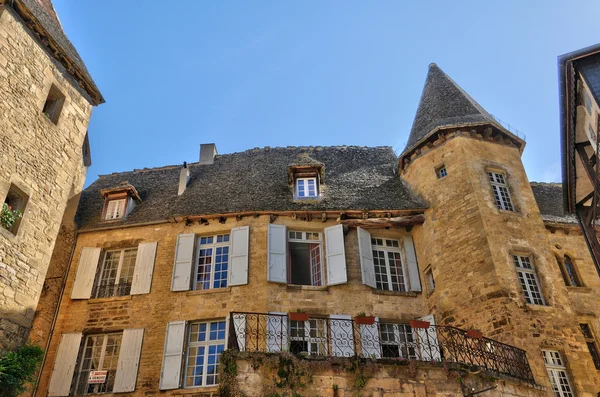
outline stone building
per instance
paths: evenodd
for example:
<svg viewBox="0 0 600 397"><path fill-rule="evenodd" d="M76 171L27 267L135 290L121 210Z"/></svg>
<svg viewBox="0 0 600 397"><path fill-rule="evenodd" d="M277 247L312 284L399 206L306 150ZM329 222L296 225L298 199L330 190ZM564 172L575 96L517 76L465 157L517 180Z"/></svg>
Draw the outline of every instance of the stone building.
<svg viewBox="0 0 600 397"><path fill-rule="evenodd" d="M93 107L104 101L77 52L65 35L50 0L0 0L0 197L11 211L21 211L22 217L15 222L1 222L0 227L0 351L12 348L25 341L33 319L62 220L72 220L90 161L87 127Z"/></svg>
<svg viewBox="0 0 600 397"><path fill-rule="evenodd" d="M83 192L76 218L78 231L73 254L56 255L51 268L66 275L64 289L52 298L59 304L55 316L51 297L40 303L34 335L50 342L35 395L52 396L107 394L138 396L383 396L469 395L508 396L595 396L600 390L597 342L600 281L575 217L564 213L560 184L529 183L520 157L526 142L503 127L439 68L431 64L406 149L397 157L390 147L296 147L251 149L244 152L219 155L214 144L201 145L199 162L104 175Z"/></svg>

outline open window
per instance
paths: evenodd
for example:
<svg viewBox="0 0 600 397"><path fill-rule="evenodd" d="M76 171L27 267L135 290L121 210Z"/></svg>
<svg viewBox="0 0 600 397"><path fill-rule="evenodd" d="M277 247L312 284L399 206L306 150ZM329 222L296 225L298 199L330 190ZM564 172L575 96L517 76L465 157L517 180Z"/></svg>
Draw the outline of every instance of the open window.
<svg viewBox="0 0 600 397"><path fill-rule="evenodd" d="M12 233L16 234L21 223L22 218L25 212L25 208L29 198L23 191L13 184L11 184L8 192L4 200L0 216L0 225Z"/></svg>
<svg viewBox="0 0 600 397"><path fill-rule="evenodd" d="M101 193L105 200L101 220L117 220L122 219L129 215L137 203L141 203L141 199L134 186L126 182L123 182L117 187L101 190Z"/></svg>
<svg viewBox="0 0 600 397"><path fill-rule="evenodd" d="M53 84L50 89L42 111L45 116L54 124L57 124L62 110L65 99L65 97L55 85Z"/></svg>
<svg viewBox="0 0 600 397"><path fill-rule="evenodd" d="M288 244L289 248L288 269L288 283L298 285L323 286L322 242L322 237L321 233L300 231L288 231Z"/></svg>

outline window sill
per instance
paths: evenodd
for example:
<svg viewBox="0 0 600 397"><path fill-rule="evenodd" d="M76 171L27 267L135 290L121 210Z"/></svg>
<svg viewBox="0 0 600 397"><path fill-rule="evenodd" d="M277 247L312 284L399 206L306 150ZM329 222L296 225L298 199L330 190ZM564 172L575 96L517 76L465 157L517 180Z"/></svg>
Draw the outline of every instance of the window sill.
<svg viewBox="0 0 600 397"><path fill-rule="evenodd" d="M421 292L407 291L392 291L380 290L372 288L371 289L374 294L382 295L399 296L413 297L417 297L420 293Z"/></svg>
<svg viewBox="0 0 600 397"><path fill-rule="evenodd" d="M196 387L190 388L186 388L178 389L173 391L172 395L187 395L200 393L200 396L203 396L205 392L207 396L217 396L218 386L211 385L211 386Z"/></svg>
<svg viewBox="0 0 600 397"><path fill-rule="evenodd" d="M103 298L92 298L88 300L88 304L93 304L109 302L118 301L123 301L130 300L132 299L132 295L126 295L124 296L119 296Z"/></svg>
<svg viewBox="0 0 600 397"><path fill-rule="evenodd" d="M508 215L519 217L523 217L525 216L521 213L517 211L512 211L499 209L496 207L495 207L499 214Z"/></svg>
<svg viewBox="0 0 600 397"><path fill-rule="evenodd" d="M539 305L526 303L525 306L526 310L539 311L550 311L554 310L554 307L547 305Z"/></svg>
<svg viewBox="0 0 600 397"><path fill-rule="evenodd" d="M301 285L287 284L286 286L287 290L299 290L318 291L328 291L328 286L315 286Z"/></svg>
<svg viewBox="0 0 600 397"><path fill-rule="evenodd" d="M17 235L18 234L14 234L10 231L1 226L0 227L0 234L7 238L7 239L12 240L16 239Z"/></svg>
<svg viewBox="0 0 600 397"><path fill-rule="evenodd" d="M567 291L572 292L586 293L590 293L594 290L590 287L588 287L582 286L583 287L571 286L566 286L567 290Z"/></svg>
<svg viewBox="0 0 600 397"><path fill-rule="evenodd" d="M188 296L199 295L216 293L220 293L231 292L231 287L227 287L223 288L216 288L204 290L195 290L189 291L185 294Z"/></svg>

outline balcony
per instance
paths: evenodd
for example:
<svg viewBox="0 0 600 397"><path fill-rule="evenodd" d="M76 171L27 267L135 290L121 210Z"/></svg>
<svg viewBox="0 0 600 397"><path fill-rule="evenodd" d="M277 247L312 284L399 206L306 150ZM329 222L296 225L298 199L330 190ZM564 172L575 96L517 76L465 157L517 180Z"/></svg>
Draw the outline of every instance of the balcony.
<svg viewBox="0 0 600 397"><path fill-rule="evenodd" d="M305 321L290 321L287 315L277 314L232 312L230 315L228 349L238 351L271 353L286 352L309 356L352 357L368 358L377 360L416 361L439 363L452 363L480 368L498 375L511 377L531 384L535 382L524 350L486 338L468 336L466 331L450 326L430 326L426 328L413 328L408 324L385 322L376 322L372 324L360 324L351 319L340 319L320 317L310 317Z"/></svg>

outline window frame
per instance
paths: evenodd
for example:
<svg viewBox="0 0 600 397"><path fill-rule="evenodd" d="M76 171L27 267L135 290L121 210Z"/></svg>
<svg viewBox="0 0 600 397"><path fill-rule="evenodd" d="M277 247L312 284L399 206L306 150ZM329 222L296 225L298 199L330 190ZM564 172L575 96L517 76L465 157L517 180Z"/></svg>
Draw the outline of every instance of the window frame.
<svg viewBox="0 0 600 397"><path fill-rule="evenodd" d="M311 252L309 250L309 264L311 284L308 286L321 287L326 285L323 249L323 245L324 241L323 237L323 233L307 230L302 231L300 230L286 230L286 243L288 247L287 272L288 274L287 285L306 285L304 284L292 284L292 256L290 247L290 243L314 244L318 244L318 249L319 265L316 273L313 268ZM302 233L302 238L291 238L290 233ZM307 238L307 233L318 236L318 240L310 239ZM315 286L315 273L319 274L319 284Z"/></svg>
<svg viewBox="0 0 600 397"><path fill-rule="evenodd" d="M224 317L222 319L202 320L188 322L185 332L185 347L184 351L185 357L185 364L183 368L182 383L183 388L187 389L194 388L198 388L213 387L219 385L218 369L220 362L220 354L227 349L227 321ZM202 363L201 385L187 385L189 365L190 348L199 348L204 347L204 355ZM214 376L215 382L211 384L206 384L208 376L207 368L210 354L209 350L211 346L216 346L216 357L214 365L215 369ZM206 341L191 341L192 329L193 325L198 325L198 334L200 334L200 326L206 324ZM221 331L218 327L222 323L224 324L223 335L223 339L210 340L210 335L211 331L210 324L217 324L217 337ZM218 347L222 344L223 346L222 350L218 352ZM195 380L197 375L193 374L191 379ZM199 357L199 354L195 356L193 357ZM197 367L197 364L192 367Z"/></svg>
<svg viewBox="0 0 600 397"><path fill-rule="evenodd" d="M138 246L134 247L124 248L106 250L103 252L101 260L97 270L93 289L91 299L108 298L122 296L126 296L131 294L131 288L133 281L133 277L138 251ZM109 254L119 252L119 257L113 285L114 285L112 294L105 296L99 296L103 286L102 285L103 275L106 271L106 267ZM133 258L129 258L130 262L128 268L131 268L131 281L123 283L124 287L121 286L121 276L125 259L125 251L135 251L135 255ZM108 287L110 283L105 286ZM122 291L128 291L125 293Z"/></svg>
<svg viewBox="0 0 600 397"><path fill-rule="evenodd" d="M567 287L583 287L585 286L580 276L576 266L572 257L568 255L564 255L562 258L556 255L556 259L564 282ZM567 258L570 263L568 266L567 262Z"/></svg>
<svg viewBox="0 0 600 397"><path fill-rule="evenodd" d="M435 172L438 179L442 179L446 177L448 174L446 166L443 164L437 167L436 166Z"/></svg>
<svg viewBox="0 0 600 397"><path fill-rule="evenodd" d="M311 176L309 177L296 177L294 185L295 189L294 194L296 199L314 199L320 196L318 176ZM314 195L307 195L310 191L309 183L311 180L314 184ZM300 187L301 183L305 195L303 196L300 195Z"/></svg>
<svg viewBox="0 0 600 397"><path fill-rule="evenodd" d="M516 269L518 278L525 301L527 304L531 304L545 306L546 304L543 294L543 292L534 263L533 255L522 253L512 253L511 255L512 263ZM533 280L537 289L537 294L539 294L539 298L534 298L533 296L536 292L532 288L529 282L527 282ZM528 263L529 267L521 266ZM527 274L532 276L534 278L526 277ZM522 260L527 257L527 261Z"/></svg>
<svg viewBox="0 0 600 397"><path fill-rule="evenodd" d="M417 360L419 356L418 338L414 330L409 323L396 323L381 321L379 325L380 338L379 343L381 350L381 358L391 358L412 359ZM387 357L385 354L386 351L392 351L386 346L394 346L397 350L398 356ZM393 341L384 341L384 335L393 335L394 339ZM384 331L384 328L387 328L391 326L392 332ZM403 336L405 340L402 340Z"/></svg>
<svg viewBox="0 0 600 397"><path fill-rule="evenodd" d="M376 287L374 288L381 291L402 292L406 292L410 291L410 277L408 271L408 265L402 249L402 243L397 239L388 238L375 236L371 236L371 247L373 258L373 262ZM392 275L389 254L398 254L400 259L400 266L401 276L403 283L398 282L398 290L393 289ZM382 273L378 273L377 268L381 266L377 263L380 257L376 255L376 251L383 252L384 255L387 284L387 288L379 287L380 282L376 278ZM397 246L388 245L388 242L397 242ZM380 239L383 245L377 244ZM396 273L395 277L399 278L399 273Z"/></svg>
<svg viewBox="0 0 600 397"><path fill-rule="evenodd" d="M497 210L512 212L517 212L512 198L508 181L508 174L503 171L488 169L486 172L488 181L491 187L492 193Z"/></svg>
<svg viewBox="0 0 600 397"><path fill-rule="evenodd" d="M57 125L61 115L64 104L66 100L65 96L59 88L54 84L52 84L46 96L42 110L42 114L51 122L55 125Z"/></svg>
<svg viewBox="0 0 600 397"><path fill-rule="evenodd" d="M210 235L198 236L197 235L194 243L195 247L194 260L193 264L194 268L193 275L192 290L204 291L221 289L229 287L229 277L231 270L231 232L215 234ZM225 264L227 267L225 271L225 286L214 287L216 267L217 263L216 264L217 250L220 248L227 248L227 261ZM200 256L203 249L212 249L211 262L202 265L210 265L209 288L198 288L199 284L204 284L206 280L200 281L198 280L201 256ZM210 238L214 239L212 243L200 243L204 239L208 239ZM218 237L222 237L224 241L218 242ZM222 267L220 272L223 272ZM226 255L222 253L219 255ZM222 261L220 265L224 264Z"/></svg>
<svg viewBox="0 0 600 397"><path fill-rule="evenodd" d="M305 321L298 321L288 320L287 326L289 350L292 351L292 342L305 342L307 348L304 352L310 355L327 356L329 353L329 318L324 318L315 317ZM305 335L299 336L292 336L296 330L302 330ZM314 329L315 336L311 336L311 333ZM313 345L316 345L316 350L313 352ZM301 352L293 352L297 354Z"/></svg>
<svg viewBox="0 0 600 397"><path fill-rule="evenodd" d="M424 275L425 273L425 278L427 289L428 294L432 294L435 290L435 279L431 268L429 268L425 270Z"/></svg>
<svg viewBox="0 0 600 397"><path fill-rule="evenodd" d="M600 352L598 349L598 345L596 341L595 335L590 324L588 323L580 323L579 325L587 346L596 370L600 370ZM592 346L592 349L589 347Z"/></svg>
<svg viewBox="0 0 600 397"><path fill-rule="evenodd" d="M555 397L574 397L575 393L573 388L571 382L564 358L560 352L556 350L548 350L542 349L542 356ZM566 380L566 384L570 390L566 392L562 390L563 385L556 382L560 380L562 372L562 378Z"/></svg>
<svg viewBox="0 0 600 397"><path fill-rule="evenodd" d="M2 204L6 203L11 204L7 201L14 199L9 196L17 196L19 201L17 208L11 208L12 212L18 210L21 214L21 218L17 219L14 223L10 228L4 228L14 235L16 235L18 231L26 212L25 211L27 205L29 200L29 196L21 189L13 183L11 183L2 203ZM15 207L12 204L11 207Z"/></svg>
<svg viewBox="0 0 600 397"><path fill-rule="evenodd" d="M72 395L77 396L111 393L114 388L114 384L117 368L118 370L118 362L121 351L123 336L123 331L111 332L85 335L78 356L77 369L78 369L74 375L74 390L72 391ZM86 350L88 346L88 341L94 338L98 338L103 337L99 362L100 363L99 368L94 369L88 368L84 370L83 368L85 360ZM109 373L112 373L112 384L109 390L100 391L108 382L100 384L89 385L86 379L81 378L82 373L87 372L88 380L90 371L107 371L107 382L109 378ZM113 336L119 336L118 343L118 352L114 354L111 360L111 369L103 369L106 356L106 349L109 337ZM82 380L85 382L80 386L88 385L88 390L91 385L94 392L78 393L78 388ZM92 353L96 342L92 342L91 347ZM92 360L90 358L90 365Z"/></svg>
<svg viewBox="0 0 600 397"><path fill-rule="evenodd" d="M128 198L107 198L106 205L104 213L103 220L116 220L123 219L126 215L128 203ZM119 216L113 216L109 218L109 216L111 213L110 209L112 204L115 204L115 211L111 211L116 215L121 215ZM117 210L120 208L114 203L122 202L122 213L118 213Z"/></svg>

